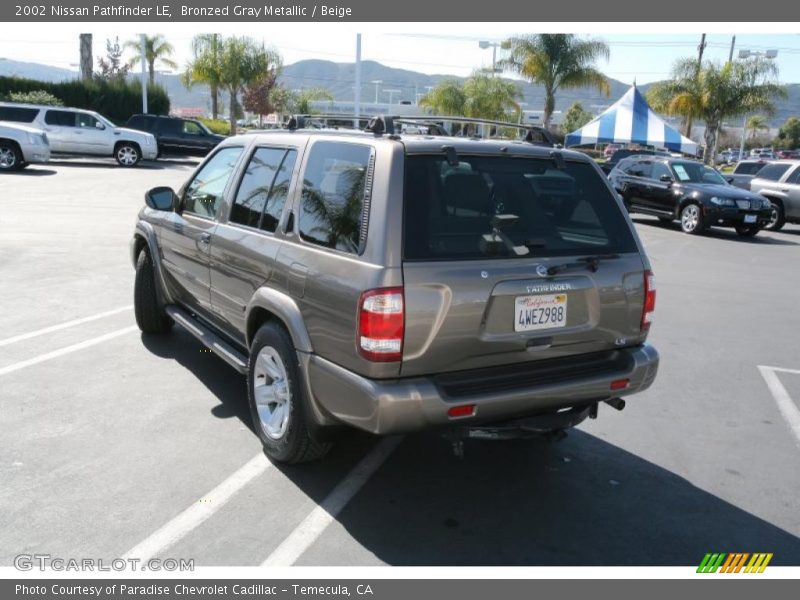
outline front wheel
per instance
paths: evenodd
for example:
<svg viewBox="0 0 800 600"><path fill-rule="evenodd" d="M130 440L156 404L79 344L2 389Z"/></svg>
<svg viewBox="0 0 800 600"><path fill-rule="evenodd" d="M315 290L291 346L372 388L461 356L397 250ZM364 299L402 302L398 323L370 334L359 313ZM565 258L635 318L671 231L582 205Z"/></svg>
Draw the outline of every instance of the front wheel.
<svg viewBox="0 0 800 600"><path fill-rule="evenodd" d="M134 167L141 161L141 154L138 147L134 144L128 143L121 143L116 147L115 154L115 158L119 165L125 167Z"/></svg>
<svg viewBox="0 0 800 600"><path fill-rule="evenodd" d="M736 225L735 228L736 232L739 236L746 237L753 237L757 235L760 229L757 225Z"/></svg>
<svg viewBox="0 0 800 600"><path fill-rule="evenodd" d="M254 427L263 445L265 453L273 460L285 463L298 463L311 461L323 457L331 446L315 441L310 434L310 419L305 392L300 379L297 353L286 329L276 322L268 322L257 331L251 346L248 373L248 398Z"/></svg>
<svg viewBox="0 0 800 600"><path fill-rule="evenodd" d="M772 231L779 231L785 224L785 214L782 206L775 202L771 201L769 224L766 225L765 229Z"/></svg>
<svg viewBox="0 0 800 600"><path fill-rule="evenodd" d="M703 232L705 227L701 206L691 203L685 206L681 211L680 219L681 221L681 228L684 233L693 234L699 234Z"/></svg>
<svg viewBox="0 0 800 600"><path fill-rule="evenodd" d="M136 322L141 332L149 334L164 334L171 330L173 322L159 303L156 288L155 270L153 264L152 259L146 250L142 250L138 255L134 288L134 309Z"/></svg>

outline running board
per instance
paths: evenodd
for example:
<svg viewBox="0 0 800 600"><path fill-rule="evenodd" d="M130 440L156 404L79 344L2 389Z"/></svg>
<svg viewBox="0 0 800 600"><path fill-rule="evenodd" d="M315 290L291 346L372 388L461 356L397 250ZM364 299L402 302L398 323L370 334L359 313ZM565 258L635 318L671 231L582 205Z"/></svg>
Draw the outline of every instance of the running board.
<svg viewBox="0 0 800 600"><path fill-rule="evenodd" d="M232 346L187 312L177 306L168 306L164 308L170 317L195 337L205 346L242 374L247 374L248 368L248 360L246 356Z"/></svg>

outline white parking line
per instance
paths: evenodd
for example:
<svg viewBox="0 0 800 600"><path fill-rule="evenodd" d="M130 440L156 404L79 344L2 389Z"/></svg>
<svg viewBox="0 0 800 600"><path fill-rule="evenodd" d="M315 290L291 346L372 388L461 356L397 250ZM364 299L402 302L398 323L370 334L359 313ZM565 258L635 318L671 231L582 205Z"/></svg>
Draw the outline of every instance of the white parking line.
<svg viewBox="0 0 800 600"><path fill-rule="evenodd" d="M51 360L73 352L99 344L106 341L137 330L135 325L113 331L109 333L78 343L44 354L0 368L0 376L15 372L25 368Z"/></svg>
<svg viewBox="0 0 800 600"><path fill-rule="evenodd" d="M780 372L800 374L800 370L782 368L765 366L757 366L777 404L780 412L786 421L795 437L798 447L800 447L800 410L792 400L776 373Z"/></svg>
<svg viewBox="0 0 800 600"><path fill-rule="evenodd" d="M402 437L391 437L383 440L363 459L271 554L262 564L262 566L291 566L313 544L347 504L402 441Z"/></svg>
<svg viewBox="0 0 800 600"><path fill-rule="evenodd" d="M209 518L227 503L234 494L255 478L265 472L272 464L261 451L238 470L192 505L123 555L124 559L137 558L145 561L155 556L163 550L171 546Z"/></svg>
<svg viewBox="0 0 800 600"><path fill-rule="evenodd" d="M47 334L64 329L110 316L133 309L132 305L126 306L93 315L65 322L31 332L0 340L0 347L4 346L35 337Z"/></svg>

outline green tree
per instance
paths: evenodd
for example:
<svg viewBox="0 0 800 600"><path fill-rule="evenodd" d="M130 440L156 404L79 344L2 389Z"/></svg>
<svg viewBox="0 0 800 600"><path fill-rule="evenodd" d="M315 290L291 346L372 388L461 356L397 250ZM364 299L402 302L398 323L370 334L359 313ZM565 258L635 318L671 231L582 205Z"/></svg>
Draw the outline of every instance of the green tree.
<svg viewBox="0 0 800 600"><path fill-rule="evenodd" d="M419 104L432 109L434 113L439 114L455 116L465 116L465 109L466 97L463 86L457 79L446 79L441 82L433 89L426 94L420 99Z"/></svg>
<svg viewBox="0 0 800 600"><path fill-rule="evenodd" d="M9 100L12 102L54 106L62 106L65 104L58 97L44 90L35 90L27 92L13 92L9 94Z"/></svg>
<svg viewBox="0 0 800 600"><path fill-rule="evenodd" d="M568 109L565 114L561 127L562 131L566 134L570 133L584 126L594 118L594 115L584 109L582 103L575 101Z"/></svg>
<svg viewBox="0 0 800 600"><path fill-rule="evenodd" d="M158 62L172 69L178 69L178 64L170 58L174 53L174 47L168 42L162 34L156 34L152 36L145 35L144 40L145 60L148 66L149 80L150 85L155 85L155 65ZM136 65L140 64L142 59L141 43L139 39L126 41L124 47L133 50L134 55L128 62L129 68L135 69Z"/></svg>
<svg viewBox="0 0 800 600"><path fill-rule="evenodd" d="M219 64L220 72L219 86L229 93L229 108L231 131L235 133L236 109L239 105L239 95L246 86L261 79L272 69L279 69L281 65L281 58L277 51L266 48L249 37L232 37L224 40Z"/></svg>
<svg viewBox="0 0 800 600"><path fill-rule="evenodd" d="M445 80L420 99L420 104L431 108L437 114L498 120L507 119L511 113L515 118L519 116L520 107L517 101L522 96L516 83L476 72L462 83L454 79Z"/></svg>
<svg viewBox="0 0 800 600"><path fill-rule="evenodd" d="M781 140L781 145L787 149L796 149L800 148L800 118L796 117L789 117L784 123L779 130L778 139Z"/></svg>
<svg viewBox="0 0 800 600"><path fill-rule="evenodd" d="M221 73L221 60L223 41L219 33L197 35L192 40L192 46L193 58L187 66L181 78L185 87L190 88L197 84L206 84L209 88L211 99L211 107L212 119L217 120L220 108L219 103L219 96Z"/></svg>
<svg viewBox="0 0 800 600"><path fill-rule="evenodd" d="M95 77L108 82L118 82L125 83L129 69L128 66L122 63L122 58L123 50L119 43L119 39L115 38L113 44L110 39L106 39L106 57L98 59L98 64L99 70Z"/></svg>
<svg viewBox="0 0 800 600"><path fill-rule="evenodd" d="M500 67L517 73L533 83L542 85L545 91L544 126L549 128L555 107L555 95L560 89L594 87L607 95L610 94L610 84L607 77L593 66L599 58L608 59L610 52L609 47L604 41L595 39L582 39L573 34L534 34L509 38L501 46L510 52L508 57L500 61Z"/></svg>
<svg viewBox="0 0 800 600"><path fill-rule="evenodd" d="M712 162L717 133L723 120L756 111L774 112L773 98L786 96L784 88L777 83L778 70L774 63L761 58L730 62L723 65L706 61L699 70L695 59L679 60L674 66L671 80L655 85L648 93L648 101L655 110L672 115L697 117L705 122L704 140L705 144L703 161L707 163Z"/></svg>
<svg viewBox="0 0 800 600"><path fill-rule="evenodd" d="M303 89L290 93L288 101L288 110L293 113L302 114L313 114L315 111L311 108L311 103L317 101L330 101L335 98L327 89L316 87L315 88Z"/></svg>
<svg viewBox="0 0 800 600"><path fill-rule="evenodd" d="M766 117L759 115L753 115L747 119L746 125L746 129L749 129L751 132L751 138L754 139L759 131L769 130L769 125Z"/></svg>

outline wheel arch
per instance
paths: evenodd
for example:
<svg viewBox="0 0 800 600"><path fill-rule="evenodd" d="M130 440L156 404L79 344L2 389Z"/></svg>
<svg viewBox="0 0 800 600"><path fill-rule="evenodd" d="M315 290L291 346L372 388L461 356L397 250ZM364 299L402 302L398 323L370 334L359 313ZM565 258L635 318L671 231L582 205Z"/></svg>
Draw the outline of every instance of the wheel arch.
<svg viewBox="0 0 800 600"><path fill-rule="evenodd" d="M157 281L156 290L162 304L172 304L173 301L165 281L161 260L161 255L158 244L157 237L154 227L149 223L140 219L136 225L133 238L130 245L132 262L135 268L141 251L146 250L150 256L152 261Z"/></svg>
<svg viewBox="0 0 800 600"><path fill-rule="evenodd" d="M299 308L295 300L283 292L270 288L262 287L256 291L246 309L246 329L245 334L247 347L249 347L259 327L269 321L277 321L285 327L293 341L296 351L308 353L313 352L313 347Z"/></svg>

